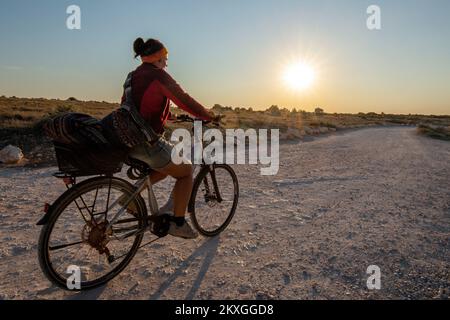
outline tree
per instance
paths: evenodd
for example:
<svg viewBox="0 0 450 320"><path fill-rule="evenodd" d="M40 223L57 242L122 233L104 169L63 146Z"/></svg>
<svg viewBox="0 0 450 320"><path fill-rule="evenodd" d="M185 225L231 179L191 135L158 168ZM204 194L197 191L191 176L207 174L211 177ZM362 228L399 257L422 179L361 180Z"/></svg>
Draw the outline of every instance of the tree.
<svg viewBox="0 0 450 320"><path fill-rule="evenodd" d="M323 109L318 107L318 108L315 109L315 113L316 115L320 115L324 114L324 110Z"/></svg>
<svg viewBox="0 0 450 320"><path fill-rule="evenodd" d="M271 107L266 110L266 111L272 115L277 116L281 115L281 113L279 107L276 105L272 105Z"/></svg>
<svg viewBox="0 0 450 320"><path fill-rule="evenodd" d="M289 115L290 113L290 112L287 108L283 108L279 111L284 115Z"/></svg>
<svg viewBox="0 0 450 320"><path fill-rule="evenodd" d="M213 105L212 110L220 111L224 109L223 108L220 104L214 104L214 107Z"/></svg>

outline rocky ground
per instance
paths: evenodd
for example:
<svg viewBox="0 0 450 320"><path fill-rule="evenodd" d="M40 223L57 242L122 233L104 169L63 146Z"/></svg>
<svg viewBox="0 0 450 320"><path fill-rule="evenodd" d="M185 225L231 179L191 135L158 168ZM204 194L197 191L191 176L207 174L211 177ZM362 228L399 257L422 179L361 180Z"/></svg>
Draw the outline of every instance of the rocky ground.
<svg viewBox="0 0 450 320"><path fill-rule="evenodd" d="M181 240L169 236L150 246L141 249L127 268L117 277L104 287L81 293L63 291L51 285L42 274L37 259L37 242L41 227L34 225L41 215L44 202L53 202L64 189L64 185L51 176L56 167L1 167L0 175L0 299L448 299L450 284L450 143L417 135L415 128L393 127L389 128L371 128L332 134L309 141L284 143L280 146L280 172L275 176L259 176L259 166L234 166L239 178L241 195L237 212L231 224L220 236L211 239ZM367 268L375 264L381 269L381 290L367 290ZM159 198L166 197L173 182L169 179L157 187Z"/></svg>

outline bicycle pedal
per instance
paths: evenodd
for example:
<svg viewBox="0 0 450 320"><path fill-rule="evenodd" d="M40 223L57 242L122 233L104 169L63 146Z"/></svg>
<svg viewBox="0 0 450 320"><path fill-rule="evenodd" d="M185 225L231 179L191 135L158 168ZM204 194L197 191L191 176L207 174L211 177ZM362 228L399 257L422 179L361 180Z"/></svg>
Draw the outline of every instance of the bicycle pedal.
<svg viewBox="0 0 450 320"><path fill-rule="evenodd" d="M152 225L150 231L154 234L159 237L163 237L167 236L170 226L170 222L171 218L169 214L165 214L157 216L153 216L151 217Z"/></svg>

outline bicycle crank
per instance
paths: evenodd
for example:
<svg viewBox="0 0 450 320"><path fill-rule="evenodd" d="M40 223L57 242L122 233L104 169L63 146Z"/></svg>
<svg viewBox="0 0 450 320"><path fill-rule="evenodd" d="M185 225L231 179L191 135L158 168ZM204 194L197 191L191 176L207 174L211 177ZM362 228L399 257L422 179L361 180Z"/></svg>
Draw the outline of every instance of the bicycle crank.
<svg viewBox="0 0 450 320"><path fill-rule="evenodd" d="M158 216L153 215L149 217L148 218L148 219L152 225L150 231L157 236L161 238L167 236L170 226L171 216L167 214L162 214L164 215L156 215Z"/></svg>

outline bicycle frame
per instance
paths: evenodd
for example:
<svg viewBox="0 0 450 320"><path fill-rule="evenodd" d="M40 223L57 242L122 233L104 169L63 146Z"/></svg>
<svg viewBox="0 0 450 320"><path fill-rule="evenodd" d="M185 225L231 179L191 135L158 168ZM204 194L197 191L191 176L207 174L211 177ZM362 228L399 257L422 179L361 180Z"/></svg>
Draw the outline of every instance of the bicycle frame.
<svg viewBox="0 0 450 320"><path fill-rule="evenodd" d="M111 229L113 224L117 221L124 212L133 199L139 194L146 188L148 189L149 206L151 214L152 215L159 213L159 209L156 197L154 193L152 184L149 175L140 180L136 183L137 189L132 195L126 202L123 207L113 218L109 223L107 227L107 231ZM206 167L211 173L214 189L219 203L222 202L215 174L213 165L207 165L203 162L201 166L201 170ZM118 198L111 206L107 208L107 212L115 206L119 200ZM206 187L209 193L209 187L206 180ZM191 204L188 205L191 207ZM193 119L190 120L194 121Z"/></svg>
<svg viewBox="0 0 450 320"><path fill-rule="evenodd" d="M111 230L112 227L118 220L123 214L133 199L139 194L147 188L149 203L149 208L152 216L158 213L159 210L156 197L153 190L153 185L151 182L150 177L149 175L137 181L134 186L137 187L136 190L125 203L121 209L115 215L110 221L107 227L107 230ZM117 238L122 240L136 233L136 230L126 234ZM107 210L109 211L116 206L120 199L117 199L114 203L109 206ZM143 228L146 229L147 225ZM137 230L138 233L141 230Z"/></svg>
<svg viewBox="0 0 450 320"><path fill-rule="evenodd" d="M151 214L153 216L159 213L159 209L157 201L155 194L153 190L153 184L151 183L150 176L146 176L138 181L135 185L137 187L135 192L128 198L121 209L114 216L110 221L107 227L107 230L110 230L123 214L129 205L135 197L147 188L148 199L149 199L148 203ZM217 181L215 175L214 164L210 165L203 164L202 163L200 171L207 170L211 173L211 177L216 198L219 203L223 201L222 197L221 197ZM138 232L145 230L148 226L146 226L140 230L134 230L119 237L116 239L122 240L130 236L134 235ZM204 181L207 194L211 193L210 192L210 187L207 180ZM108 212L118 204L119 200L118 198L112 205L108 207ZM189 204L188 211L191 211L191 209L194 204L192 198ZM135 219L127 219L126 222L131 221Z"/></svg>
<svg viewBox="0 0 450 320"><path fill-rule="evenodd" d="M139 194L147 187L148 193L150 211L152 215L157 214L159 210L158 207L158 203L156 199L155 193L153 191L153 186L150 180L150 176L147 176L136 182L135 186L137 186L136 190L125 203L122 209L120 209L108 224L107 229L110 229L115 222L120 218L127 208L133 199ZM108 212L113 208L114 208L119 201L120 197L108 208Z"/></svg>

